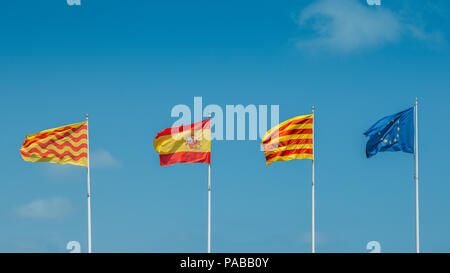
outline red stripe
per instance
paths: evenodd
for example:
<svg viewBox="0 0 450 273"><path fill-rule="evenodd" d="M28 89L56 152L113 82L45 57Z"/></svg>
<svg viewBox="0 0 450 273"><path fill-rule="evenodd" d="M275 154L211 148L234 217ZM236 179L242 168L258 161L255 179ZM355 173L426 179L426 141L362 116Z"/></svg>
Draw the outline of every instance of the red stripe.
<svg viewBox="0 0 450 273"><path fill-rule="evenodd" d="M169 165L177 163L210 163L210 152L176 152L178 153L168 154L160 154L160 165L163 166Z"/></svg>
<svg viewBox="0 0 450 273"><path fill-rule="evenodd" d="M263 141L263 143L267 143L271 141L272 139L277 137L280 136L291 134L303 134L301 133L290 133L284 134L284 132L288 132L296 130L312 130L308 133L305 131L304 134L312 134L313 133L312 129L296 129L285 131L284 131L288 126L296 124L309 124L313 123L313 119L312 118L310 119L304 119L291 121L290 123L284 125L280 128L271 133L270 136L266 137ZM279 134L278 136L276 135Z"/></svg>
<svg viewBox="0 0 450 273"><path fill-rule="evenodd" d="M277 156L285 156L295 154L313 154L313 149L298 149L294 150L290 150L282 151L276 153L270 154L266 156L266 160L272 159L273 158Z"/></svg>
<svg viewBox="0 0 450 273"><path fill-rule="evenodd" d="M81 125L83 126L72 128L74 127L65 127L61 129L55 130L50 132L44 133L38 136L35 136L35 138L43 139L44 138L48 137L48 136L57 134L62 132L69 131L75 132L75 133L85 129L87 129L87 125ZM38 132L37 134L39 134Z"/></svg>
<svg viewBox="0 0 450 273"><path fill-rule="evenodd" d="M67 132L62 135L54 135L54 139L55 138L58 140L60 140L64 138L69 137L72 141L77 142L78 142L83 139L87 139L87 134L83 134L77 137L73 137L71 132ZM30 141L25 140L24 144L23 142L23 147L25 148L30 146L32 144L37 142L42 143L38 141L40 140L36 140ZM45 144L49 142L47 142L45 143L42 144ZM52 141L51 139L50 141Z"/></svg>
<svg viewBox="0 0 450 273"><path fill-rule="evenodd" d="M278 142L272 144L264 145L264 151L270 151L280 147L291 145L302 144L313 144L313 139L293 139L289 140Z"/></svg>
<svg viewBox="0 0 450 273"><path fill-rule="evenodd" d="M26 138L23 145L29 146L30 144L53 135L58 136L59 136L59 133L66 132L62 135L72 134L73 133L78 133L85 129L87 129L87 127L88 126L84 125L77 128L67 127L66 127L63 129L53 131L49 133L45 133L37 136L31 136L33 140L29 140L28 138L29 136Z"/></svg>
<svg viewBox="0 0 450 273"><path fill-rule="evenodd" d="M306 119L302 119L294 120L290 122L289 123L284 125L278 130L282 131L287 127L291 125L298 124L309 124L313 123L313 118L310 118Z"/></svg>
<svg viewBox="0 0 450 273"><path fill-rule="evenodd" d="M30 157L33 153L37 153L40 157L46 158L44 157L49 157L49 155L54 155L54 156L59 158L60 159L65 158L63 157L68 156L75 161L77 161L81 159L82 158L87 157L87 153L81 153L80 155L76 156L69 152L70 151L65 151L65 152L61 154L57 152L54 150L48 150L47 152L43 153L41 153L38 149L34 148L33 148L29 150L31 151L26 152L21 150L21 154L26 157Z"/></svg>
<svg viewBox="0 0 450 273"><path fill-rule="evenodd" d="M55 140L49 140L49 141L45 143L38 142L34 143L38 145L42 148L45 149L50 145L54 145L57 149L62 149L65 147L70 147L73 151L77 152L82 149L88 147L87 144L88 143L83 143L78 146L74 146L73 144L69 142L65 142L61 144L57 144Z"/></svg>
<svg viewBox="0 0 450 273"><path fill-rule="evenodd" d="M172 127L162 130L164 131L159 132L155 138L155 140L163 136L168 135L184 132L182 131L193 131L203 129L210 129L210 119L207 119L200 122L195 123L181 126L177 127Z"/></svg>
<svg viewBox="0 0 450 273"><path fill-rule="evenodd" d="M271 141L273 139L275 139L282 136L291 135L309 134L313 134L313 129L293 129L291 130L281 131L278 136L276 134L277 132L272 133L270 137L271 138L266 138L263 142L263 143L267 143Z"/></svg>
<svg viewBox="0 0 450 273"><path fill-rule="evenodd" d="M304 134L313 134L313 130L311 129L291 129L293 130L288 130L280 132L279 136L293 135Z"/></svg>

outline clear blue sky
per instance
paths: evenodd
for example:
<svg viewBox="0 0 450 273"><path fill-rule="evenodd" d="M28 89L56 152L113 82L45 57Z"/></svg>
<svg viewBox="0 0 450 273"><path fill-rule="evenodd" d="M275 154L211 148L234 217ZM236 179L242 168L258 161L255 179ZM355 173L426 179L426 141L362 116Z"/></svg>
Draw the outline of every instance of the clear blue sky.
<svg viewBox="0 0 450 273"><path fill-rule="evenodd" d="M415 250L413 155L404 153L382 153L366 160L364 131L380 118L411 107L416 96L420 99L420 175L421 247L424 252L450 252L450 184L449 167L450 129L447 125L450 75L449 32L450 28L450 4L447 0L382 1L381 7L369 6L362 0L260 1L155 1L81 0L81 6L68 6L65 0L31 1L3 1L0 10L0 119L3 130L0 136L0 252L66 252L66 243L73 240L80 241L83 252L87 250L86 176L84 167L24 162L18 153L26 134L83 121L85 112L90 114L90 140L93 159L92 174L93 248L95 252L206 252L207 210L207 164L183 164L161 167L152 143L154 136L176 120L169 115L172 107L178 104L193 106L193 96L203 96L203 105L251 104L280 105L280 121L310 112L311 106L316 105L316 219L318 252L366 252L367 241L380 241L383 252L411 252ZM300 160L275 163L267 167L258 141L216 141L212 143L213 223L212 248L213 252L310 252L310 160Z"/></svg>

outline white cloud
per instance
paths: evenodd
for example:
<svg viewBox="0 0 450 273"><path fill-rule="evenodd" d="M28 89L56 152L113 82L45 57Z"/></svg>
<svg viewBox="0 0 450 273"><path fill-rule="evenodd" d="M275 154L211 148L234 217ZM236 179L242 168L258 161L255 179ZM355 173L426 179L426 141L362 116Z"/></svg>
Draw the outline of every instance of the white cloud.
<svg viewBox="0 0 450 273"><path fill-rule="evenodd" d="M37 199L27 204L21 206L14 209L15 214L21 217L27 218L42 219L46 219L61 218L73 211L73 207L69 201L63 198L57 198L41 199Z"/></svg>
<svg viewBox="0 0 450 273"><path fill-rule="evenodd" d="M102 149L98 150L97 150L91 154L91 166L96 167L121 167L122 165L120 161L113 157L109 151Z"/></svg>
<svg viewBox="0 0 450 273"><path fill-rule="evenodd" d="M396 42L404 36L409 36L421 40L428 40L436 38L436 34L428 34L422 28L406 22L401 16L392 12L383 6L379 7L369 6L361 3L361 1L353 0L318 0L305 8L301 13L299 19L300 26L310 25L314 33L314 37L301 39L298 44L302 48L313 50L321 50L325 49L345 52L374 47Z"/></svg>

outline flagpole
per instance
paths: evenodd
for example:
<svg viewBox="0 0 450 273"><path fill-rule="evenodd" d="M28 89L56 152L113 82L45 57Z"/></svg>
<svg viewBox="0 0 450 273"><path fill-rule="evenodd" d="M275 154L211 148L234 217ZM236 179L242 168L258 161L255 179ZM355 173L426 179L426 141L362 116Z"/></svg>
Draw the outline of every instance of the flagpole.
<svg viewBox="0 0 450 273"><path fill-rule="evenodd" d="M315 117L314 115L315 107L313 106L312 105L313 122L313 126L312 124L313 130L313 150L312 169L312 253L315 253L315 174L314 165L315 157L314 138L315 133L314 130Z"/></svg>
<svg viewBox="0 0 450 273"><path fill-rule="evenodd" d="M208 253L211 253L211 164L208 164Z"/></svg>
<svg viewBox="0 0 450 273"><path fill-rule="evenodd" d="M419 182L418 178L419 174L418 157L418 104L418 98L416 98L415 101L415 154L415 185L416 197L415 195L416 201L416 253L420 253L419 221Z"/></svg>
<svg viewBox="0 0 450 273"><path fill-rule="evenodd" d="M208 166L208 242L207 249L208 253L211 253L211 163L209 163ZM210 114L209 112L208 117L211 118L211 113ZM209 122L211 127L211 119Z"/></svg>
<svg viewBox="0 0 450 273"><path fill-rule="evenodd" d="M88 253L92 253L91 229L91 204L90 200L91 196L90 191L90 155L89 151L90 147L89 142L89 131L88 118L88 114L86 114L87 135L87 193L88 213Z"/></svg>

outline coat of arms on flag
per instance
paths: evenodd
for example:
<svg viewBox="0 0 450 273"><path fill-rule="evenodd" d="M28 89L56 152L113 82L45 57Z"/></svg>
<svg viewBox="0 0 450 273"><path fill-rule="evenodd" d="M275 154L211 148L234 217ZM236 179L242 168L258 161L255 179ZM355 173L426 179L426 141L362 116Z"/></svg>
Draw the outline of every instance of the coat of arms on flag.
<svg viewBox="0 0 450 273"><path fill-rule="evenodd" d="M160 164L163 166L178 163L210 163L211 140L210 119L207 119L200 122L177 127L168 128L158 133L153 142L155 150L159 153L160 159Z"/></svg>

